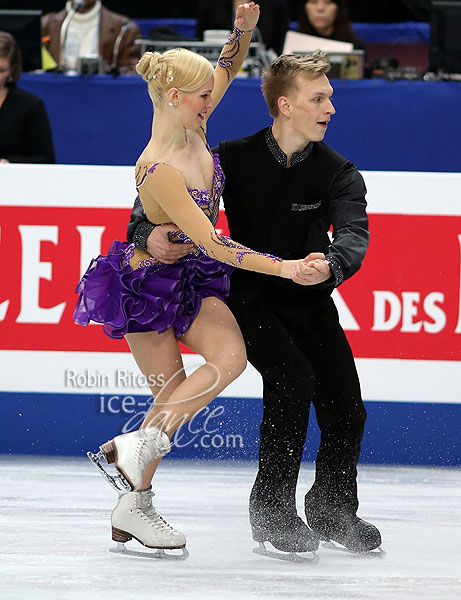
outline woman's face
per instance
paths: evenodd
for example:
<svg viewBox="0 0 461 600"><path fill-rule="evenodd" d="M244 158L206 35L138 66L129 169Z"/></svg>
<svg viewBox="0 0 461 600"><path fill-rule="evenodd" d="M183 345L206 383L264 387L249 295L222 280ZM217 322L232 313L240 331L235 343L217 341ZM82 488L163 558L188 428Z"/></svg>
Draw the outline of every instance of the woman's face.
<svg viewBox="0 0 461 600"><path fill-rule="evenodd" d="M207 117L207 112L211 109L213 105L211 97L211 93L213 89L214 81L214 77L212 76L205 85L193 92L181 92L181 101L179 105L181 119L184 121L184 126L188 129L195 129L202 126Z"/></svg>
<svg viewBox="0 0 461 600"><path fill-rule="evenodd" d="M10 76L10 61L6 58L0 58L0 90L3 89Z"/></svg>
<svg viewBox="0 0 461 600"><path fill-rule="evenodd" d="M338 5L332 0L308 0L305 4L305 12L310 23L320 34L327 36L333 34L334 25L338 10Z"/></svg>

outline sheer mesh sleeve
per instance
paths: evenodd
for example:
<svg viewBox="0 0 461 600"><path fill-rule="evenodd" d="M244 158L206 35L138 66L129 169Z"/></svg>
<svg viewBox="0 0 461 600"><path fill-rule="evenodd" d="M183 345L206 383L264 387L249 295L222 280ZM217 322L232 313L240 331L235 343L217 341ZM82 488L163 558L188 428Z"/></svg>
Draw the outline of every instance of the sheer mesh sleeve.
<svg viewBox="0 0 461 600"><path fill-rule="evenodd" d="M174 223L207 255L224 263L247 270L268 274L277 275L281 274L282 259L269 254L256 252L216 232L212 224L188 193L182 174L175 168L163 163L158 163L146 171L142 179L137 182L138 190L146 215L150 221L150 214L157 212L159 205Z"/></svg>
<svg viewBox="0 0 461 600"><path fill-rule="evenodd" d="M217 63L214 73L215 80L212 94L213 106L208 112L206 116L207 120L214 111L222 99L230 84L237 74L242 66L247 54L252 35L252 31L244 32L235 27L233 31L229 36L227 43L224 46Z"/></svg>
<svg viewBox="0 0 461 600"><path fill-rule="evenodd" d="M251 39L251 32L249 32L245 35L246 32L242 31L235 26L234 29L230 34L217 62L217 65L225 70L228 82L235 77L242 66L248 50Z"/></svg>

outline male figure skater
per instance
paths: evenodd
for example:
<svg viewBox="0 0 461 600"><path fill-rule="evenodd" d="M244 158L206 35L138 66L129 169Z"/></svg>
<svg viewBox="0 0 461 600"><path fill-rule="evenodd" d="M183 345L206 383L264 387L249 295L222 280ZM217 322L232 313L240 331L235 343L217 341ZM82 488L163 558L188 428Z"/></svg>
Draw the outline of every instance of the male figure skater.
<svg viewBox="0 0 461 600"><path fill-rule="evenodd" d="M311 551L317 548L319 538L336 541L350 550L360 552L372 550L380 545L381 537L377 527L358 518L357 467L366 416L353 357L331 297L331 291L359 269L365 255L369 238L364 181L354 165L322 142L334 110L331 98L333 91L326 74L329 68L323 53L317 51L307 56L281 55L262 75L262 90L273 121L272 126L249 137L220 144L217 150L226 176L226 185L223 198L231 236L249 247L288 259L306 256L306 269L297 275L300 286L290 281L237 269L232 273L229 305L241 328L250 362L262 375L264 412L260 430L259 470L251 493L249 511L253 537L257 541L268 541L279 550L291 552ZM163 262L173 262L192 248L169 243L167 233L172 226L154 226L147 221L137 200L128 229L128 238ZM296 512L295 493L311 403L315 406L321 437L316 463L315 482L305 496L306 525ZM333 225L333 241L327 235Z"/></svg>

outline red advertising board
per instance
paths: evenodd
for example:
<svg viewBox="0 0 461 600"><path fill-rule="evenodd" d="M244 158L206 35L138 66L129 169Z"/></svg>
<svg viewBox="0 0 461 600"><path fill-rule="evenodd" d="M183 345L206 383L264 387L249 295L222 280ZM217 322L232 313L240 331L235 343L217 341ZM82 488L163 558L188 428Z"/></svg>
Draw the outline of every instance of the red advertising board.
<svg viewBox="0 0 461 600"><path fill-rule="evenodd" d="M371 241L365 262L358 274L338 288L340 312L347 312L343 321L356 357L456 360L461 359L460 284L460 260L461 220L459 216L370 214ZM126 342L107 338L98 326L81 327L73 323L72 315L76 300L74 292L83 265L88 263L90 257L107 251L114 239L124 239L130 211L124 208L91 208L31 206L1 206L0 211L0 247L3 259L1 263L0 315L1 349L83 351L127 351ZM227 233L226 217L221 213L218 227ZM92 249L90 256L83 256Z"/></svg>
<svg viewBox="0 0 461 600"><path fill-rule="evenodd" d="M116 353L128 351L125 341L109 339L97 324L84 328L73 323L72 316L76 301L75 286L92 258L107 251L114 239L125 239L126 229L135 192L133 168L113 167L50 165L0 165L0 248L3 259L0 264L0 350ZM371 236L369 249L361 270L334 291L334 298L355 355L359 360L402 359L424 362L444 361L455 367L454 361L461 361L461 208L460 199L461 175L440 173L366 172L364 176L367 185ZM221 213L217 227L227 234L226 217Z"/></svg>

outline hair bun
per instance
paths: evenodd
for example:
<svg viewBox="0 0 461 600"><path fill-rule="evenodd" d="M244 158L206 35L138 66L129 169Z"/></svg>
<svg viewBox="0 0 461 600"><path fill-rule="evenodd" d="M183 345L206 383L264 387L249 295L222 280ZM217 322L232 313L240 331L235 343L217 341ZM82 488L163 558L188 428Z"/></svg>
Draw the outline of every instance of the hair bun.
<svg viewBox="0 0 461 600"><path fill-rule="evenodd" d="M162 65L161 58L161 54L157 52L145 52L141 58L138 62L136 66L136 71L145 81L149 81L156 75L161 71Z"/></svg>

